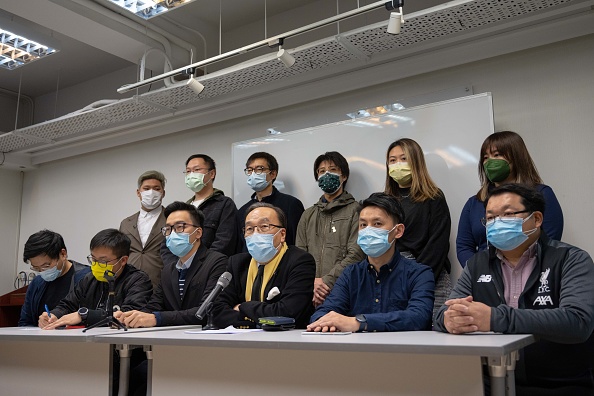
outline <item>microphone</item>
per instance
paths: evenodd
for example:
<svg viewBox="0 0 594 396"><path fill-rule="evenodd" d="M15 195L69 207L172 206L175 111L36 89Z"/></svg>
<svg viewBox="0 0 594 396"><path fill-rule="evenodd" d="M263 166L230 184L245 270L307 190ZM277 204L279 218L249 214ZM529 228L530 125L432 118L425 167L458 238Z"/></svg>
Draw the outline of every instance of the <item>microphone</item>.
<svg viewBox="0 0 594 396"><path fill-rule="evenodd" d="M232 278L232 274L229 272L224 272L219 278L216 285L209 295L199 308L195 315L196 318L202 321L208 312L209 306L229 284Z"/></svg>

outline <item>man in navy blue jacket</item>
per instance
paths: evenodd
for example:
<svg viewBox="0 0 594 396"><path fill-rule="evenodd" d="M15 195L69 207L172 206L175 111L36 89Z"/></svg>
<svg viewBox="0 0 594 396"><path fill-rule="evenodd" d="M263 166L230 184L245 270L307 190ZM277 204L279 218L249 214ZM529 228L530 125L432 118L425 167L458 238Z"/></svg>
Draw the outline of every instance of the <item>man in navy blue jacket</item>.
<svg viewBox="0 0 594 396"><path fill-rule="evenodd" d="M50 310L56 307L59 301L66 296L83 277L90 272L90 267L68 259L66 246L61 235L50 230L42 230L30 236L24 246L23 260L30 265L31 270L38 273L27 289L24 304L22 308L18 326L37 326L39 318L46 310L45 305Z"/></svg>
<svg viewBox="0 0 594 396"><path fill-rule="evenodd" d="M358 244L367 256L362 262L348 266L339 277L330 294L312 316L308 331L369 331L409 331L430 329L434 297L434 278L430 267L402 257L393 243L404 234L404 213L397 199L384 193L374 193L359 205L359 227Z"/></svg>

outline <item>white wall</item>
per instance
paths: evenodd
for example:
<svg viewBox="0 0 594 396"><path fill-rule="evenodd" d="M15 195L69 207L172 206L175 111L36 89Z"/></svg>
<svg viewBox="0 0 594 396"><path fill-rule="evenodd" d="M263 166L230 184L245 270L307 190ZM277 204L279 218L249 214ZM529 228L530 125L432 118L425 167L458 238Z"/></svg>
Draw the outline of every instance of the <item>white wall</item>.
<svg viewBox="0 0 594 396"><path fill-rule="evenodd" d="M137 176L146 169L153 168L163 171L169 180L166 201L189 198L183 182L183 164L188 155L203 151L214 157L218 165L218 176L215 186L231 193L231 143L262 136L268 127L289 131L346 119L345 113L358 109L471 83L475 93L493 92L495 130L511 129L519 132L524 138L545 182L553 187L564 210L566 221L564 240L594 253L594 243L589 235L589 223L594 211L590 198L594 192L594 186L581 180L589 180L590 166L593 162L589 152L594 145L592 99L594 91L594 74L591 67L594 62L594 34L571 40L438 71L285 108L187 131L164 137L48 164L25 174L22 223L19 254L28 235L42 228L50 228L64 235L71 258L82 261L88 253L88 241L98 231L107 227L117 227L121 219L137 210L135 183ZM285 164L280 158L281 167L302 167L307 175L311 164ZM317 150L314 141L311 150Z"/></svg>
<svg viewBox="0 0 594 396"><path fill-rule="evenodd" d="M0 295L1 295L13 290L13 283L16 276L15 263L20 260L17 256L17 247L19 230L22 184L22 172L0 169L0 205L0 211L1 215L0 228Z"/></svg>

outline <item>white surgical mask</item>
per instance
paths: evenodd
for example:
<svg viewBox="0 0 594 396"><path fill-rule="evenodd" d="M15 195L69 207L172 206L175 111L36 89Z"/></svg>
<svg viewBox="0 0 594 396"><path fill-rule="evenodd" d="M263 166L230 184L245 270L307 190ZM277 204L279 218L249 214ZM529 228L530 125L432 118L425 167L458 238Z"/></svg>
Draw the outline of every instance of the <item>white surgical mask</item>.
<svg viewBox="0 0 594 396"><path fill-rule="evenodd" d="M161 205L162 197L162 192L154 190L145 190L141 192L141 202L143 207L150 210L154 209Z"/></svg>

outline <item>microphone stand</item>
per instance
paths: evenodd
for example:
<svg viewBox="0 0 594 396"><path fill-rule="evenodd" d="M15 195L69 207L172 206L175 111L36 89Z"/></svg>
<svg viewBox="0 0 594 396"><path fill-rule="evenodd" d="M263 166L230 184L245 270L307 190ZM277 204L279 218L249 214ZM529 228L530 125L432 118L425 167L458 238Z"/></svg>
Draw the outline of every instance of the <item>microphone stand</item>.
<svg viewBox="0 0 594 396"><path fill-rule="evenodd" d="M108 295L106 305L107 312L107 316L98 322L84 329L83 332L85 332L93 328L106 325L113 329L117 329L127 331L127 328L118 320L113 317L113 303L115 296L115 273L109 270L105 270L104 276L108 283Z"/></svg>
<svg viewBox="0 0 594 396"><path fill-rule="evenodd" d="M207 317L207 324L201 329L204 330L219 330L219 327L216 326L213 321L214 315L212 314L213 302L210 302L207 307L206 313Z"/></svg>

